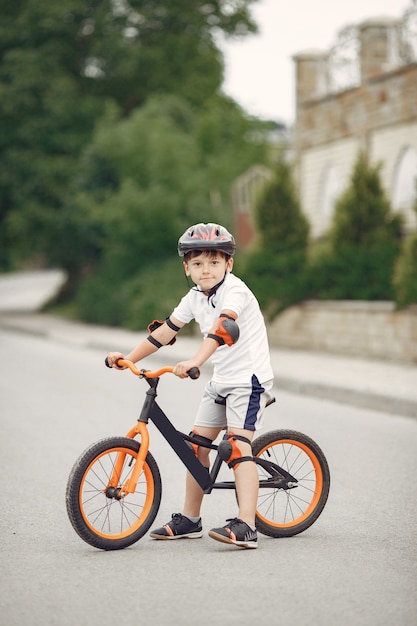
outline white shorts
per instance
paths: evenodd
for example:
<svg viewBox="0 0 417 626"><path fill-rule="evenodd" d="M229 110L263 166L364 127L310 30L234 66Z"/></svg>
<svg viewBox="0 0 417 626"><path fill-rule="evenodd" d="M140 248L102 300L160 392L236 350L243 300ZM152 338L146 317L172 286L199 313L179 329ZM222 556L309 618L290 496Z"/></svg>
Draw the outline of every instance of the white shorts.
<svg viewBox="0 0 417 626"><path fill-rule="evenodd" d="M201 426L210 428L229 429L237 428L252 431L262 429L263 415L266 403L272 398L271 393L273 384L272 380L260 384L257 378L254 374L250 385L227 385L210 381L206 387L200 404L194 424L195 427ZM226 399L226 404L221 404L214 402L219 396Z"/></svg>

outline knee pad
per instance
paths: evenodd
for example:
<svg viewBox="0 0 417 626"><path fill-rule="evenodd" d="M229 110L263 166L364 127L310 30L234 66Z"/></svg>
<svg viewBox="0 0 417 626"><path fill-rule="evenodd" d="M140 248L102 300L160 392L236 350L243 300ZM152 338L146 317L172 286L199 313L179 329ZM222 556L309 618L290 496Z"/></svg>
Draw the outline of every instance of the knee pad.
<svg viewBox="0 0 417 626"><path fill-rule="evenodd" d="M198 458L198 450L201 444L206 444L206 445L202 447L211 447L213 440L212 440L201 435L196 431L194 430L189 433L189 438L193 440L189 442L194 451L195 456Z"/></svg>
<svg viewBox="0 0 417 626"><path fill-rule="evenodd" d="M241 462L252 461L253 463L253 456L241 456L241 451L236 441L238 440L251 444L251 442L248 438L229 432L227 438L222 440L218 446L218 453L221 459L228 464L229 468L236 470Z"/></svg>

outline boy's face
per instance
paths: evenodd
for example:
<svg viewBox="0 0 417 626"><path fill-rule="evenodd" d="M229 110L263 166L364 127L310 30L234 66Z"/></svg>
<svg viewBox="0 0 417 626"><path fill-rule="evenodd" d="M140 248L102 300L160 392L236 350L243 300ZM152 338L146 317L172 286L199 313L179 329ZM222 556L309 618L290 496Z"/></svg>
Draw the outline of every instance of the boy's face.
<svg viewBox="0 0 417 626"><path fill-rule="evenodd" d="M223 254L218 252L216 254L204 252L199 255L188 259L184 263L184 268L186 276L190 276L193 282L204 292L208 292L217 284L222 280L226 272L231 272L233 265L233 258L226 259Z"/></svg>

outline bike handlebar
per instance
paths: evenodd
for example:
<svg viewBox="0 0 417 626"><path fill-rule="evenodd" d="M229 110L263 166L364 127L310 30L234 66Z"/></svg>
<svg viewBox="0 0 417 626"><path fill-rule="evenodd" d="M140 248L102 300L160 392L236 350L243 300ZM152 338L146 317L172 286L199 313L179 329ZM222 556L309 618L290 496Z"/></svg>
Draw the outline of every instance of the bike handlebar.
<svg viewBox="0 0 417 626"><path fill-rule="evenodd" d="M134 375L145 378L156 378L166 373L173 373L174 368L169 366L158 369L159 370L152 371L141 369L136 368L135 364L129 360L120 358L116 361L116 365L127 367ZM200 374L200 370L196 367L194 367L187 372L190 378L194 380L199 378ZM111 368L106 357L105 362L106 366Z"/></svg>

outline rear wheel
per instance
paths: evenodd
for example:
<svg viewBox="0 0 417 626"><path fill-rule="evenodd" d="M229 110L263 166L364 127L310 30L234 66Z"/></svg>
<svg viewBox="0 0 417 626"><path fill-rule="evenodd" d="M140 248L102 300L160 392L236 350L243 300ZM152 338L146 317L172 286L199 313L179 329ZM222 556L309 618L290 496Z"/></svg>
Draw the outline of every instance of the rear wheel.
<svg viewBox="0 0 417 626"><path fill-rule="evenodd" d="M266 433L253 441L253 455L262 461L267 462L264 466L257 464L260 482L256 516L256 528L264 534L274 537L288 537L301 533L312 525L320 515L327 501L330 485L330 473L326 459L320 447L308 436L292 430L277 430ZM278 474L273 465L268 470L268 461L285 470ZM291 480L288 474L296 480Z"/></svg>
<svg viewBox="0 0 417 626"><path fill-rule="evenodd" d="M123 437L112 437L95 443L82 454L75 464L68 479L66 494L66 501L68 516L75 530L82 539L92 546L106 550L122 549L138 541L148 530L155 518L160 506L162 487L159 469L152 455L148 453L134 493L120 497L118 489L122 487L131 474L141 445L138 441ZM109 482L115 471L116 459L124 458L116 487L109 487Z"/></svg>

